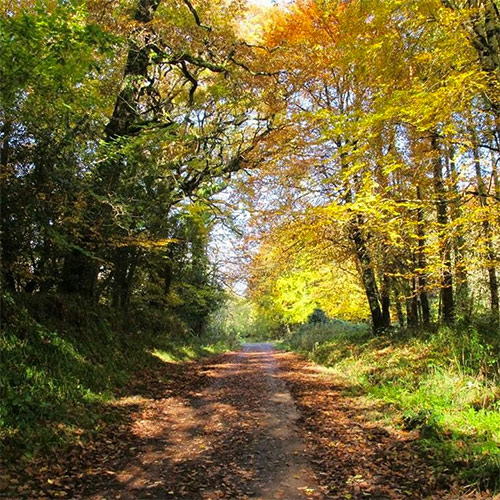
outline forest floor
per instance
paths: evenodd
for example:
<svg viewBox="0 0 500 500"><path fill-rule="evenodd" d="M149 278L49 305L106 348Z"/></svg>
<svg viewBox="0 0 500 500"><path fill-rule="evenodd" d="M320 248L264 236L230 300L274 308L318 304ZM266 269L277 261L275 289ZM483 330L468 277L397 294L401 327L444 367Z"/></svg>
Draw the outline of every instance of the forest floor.
<svg viewBox="0 0 500 500"><path fill-rule="evenodd" d="M1 498L178 499L339 499L427 499L494 498L487 493L467 492L454 485L453 477L435 471L417 451L415 445L416 433L395 429L372 417L383 410L346 391L346 387L323 369L292 354L276 351L271 344L246 344L241 351L187 363L164 363L162 368L143 372L132 382L108 410L109 419L93 439L84 439L66 452L32 461L28 466L7 468L0 475Z"/></svg>

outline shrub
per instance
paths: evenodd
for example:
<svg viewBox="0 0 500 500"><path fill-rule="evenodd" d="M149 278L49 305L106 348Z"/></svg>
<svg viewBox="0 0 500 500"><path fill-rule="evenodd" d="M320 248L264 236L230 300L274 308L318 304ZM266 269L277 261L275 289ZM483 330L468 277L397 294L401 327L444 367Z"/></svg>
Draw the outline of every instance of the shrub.
<svg viewBox="0 0 500 500"><path fill-rule="evenodd" d="M309 316L307 319L307 323L311 324L315 324L328 323L329 319L326 314L322 309L318 308L316 308Z"/></svg>
<svg viewBox="0 0 500 500"><path fill-rule="evenodd" d="M178 359L184 359L222 350L235 345L235 338L227 336L197 338L190 334L185 323L168 311L143 305L121 315L103 305L87 304L68 297L38 295L22 301L11 296L4 296L2 303L3 330L0 339L0 354L2 361L0 376L0 438L3 452L13 455L31 454L40 448L50 449L77 437L79 428L92 430L106 403L113 397L113 393L127 382L135 372L159 362L153 351L160 351Z"/></svg>

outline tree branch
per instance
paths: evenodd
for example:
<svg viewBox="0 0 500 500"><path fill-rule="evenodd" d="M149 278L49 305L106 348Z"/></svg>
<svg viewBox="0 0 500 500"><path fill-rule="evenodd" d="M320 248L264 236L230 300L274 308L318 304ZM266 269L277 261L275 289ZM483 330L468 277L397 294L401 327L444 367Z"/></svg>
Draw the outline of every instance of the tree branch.
<svg viewBox="0 0 500 500"><path fill-rule="evenodd" d="M181 69L186 78L188 79L191 84L191 87L189 93L189 104L192 105L194 101L194 94L198 86L198 82L194 76L190 73L184 60L182 61L181 62Z"/></svg>
<svg viewBox="0 0 500 500"><path fill-rule="evenodd" d="M212 31L212 27L202 24L199 16L197 11L189 0L183 0L184 3L188 8L192 14L194 18L197 25L202 28L208 31Z"/></svg>

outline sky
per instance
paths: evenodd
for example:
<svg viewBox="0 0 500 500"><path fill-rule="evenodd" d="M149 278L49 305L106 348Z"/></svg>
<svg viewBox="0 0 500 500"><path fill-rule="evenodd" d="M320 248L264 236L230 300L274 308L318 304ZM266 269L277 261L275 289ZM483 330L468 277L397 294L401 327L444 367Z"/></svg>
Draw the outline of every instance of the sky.
<svg viewBox="0 0 500 500"><path fill-rule="evenodd" d="M233 231L223 223L219 222L214 227L211 234L211 240L209 246L209 254L211 262L217 266L225 285L238 295L244 296L247 288L247 276L244 275L243 255L241 251L242 236ZM245 226L248 222L248 213L241 205L233 210L232 215L235 225L244 231ZM264 8L285 3L287 0L247 0L248 4ZM222 199L229 204L234 201L235 193L230 188L220 195Z"/></svg>
<svg viewBox="0 0 500 500"><path fill-rule="evenodd" d="M247 0L248 3L260 6L270 6L278 2L271 0Z"/></svg>

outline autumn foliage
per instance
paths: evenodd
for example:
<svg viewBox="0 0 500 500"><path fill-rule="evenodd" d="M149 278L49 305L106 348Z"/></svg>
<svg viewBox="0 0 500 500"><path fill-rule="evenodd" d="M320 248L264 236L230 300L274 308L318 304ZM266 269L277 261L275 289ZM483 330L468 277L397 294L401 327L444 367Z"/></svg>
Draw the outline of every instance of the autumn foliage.
<svg viewBox="0 0 500 500"><path fill-rule="evenodd" d="M353 332L353 343L388 342L390 350L397 338L418 337L416 349L428 353L424 338L441 339L432 348L448 363L488 381L498 377L500 229L500 14L498 0L301 0L265 5L237 0L5 0L0 10L0 133L2 334L0 348L8 363L2 373L1 437L8 451L27 456L37 449L51 449L93 423L95 409L161 350L221 348L235 345L241 337L286 338L291 349L304 342L309 356L342 340L339 332ZM496 395L482 403L468 402L464 415L493 412ZM403 391L416 391L417 379L412 378ZM461 354L449 353L464 339ZM228 242L240 238L236 250ZM358 352L350 343L345 352Z"/></svg>

